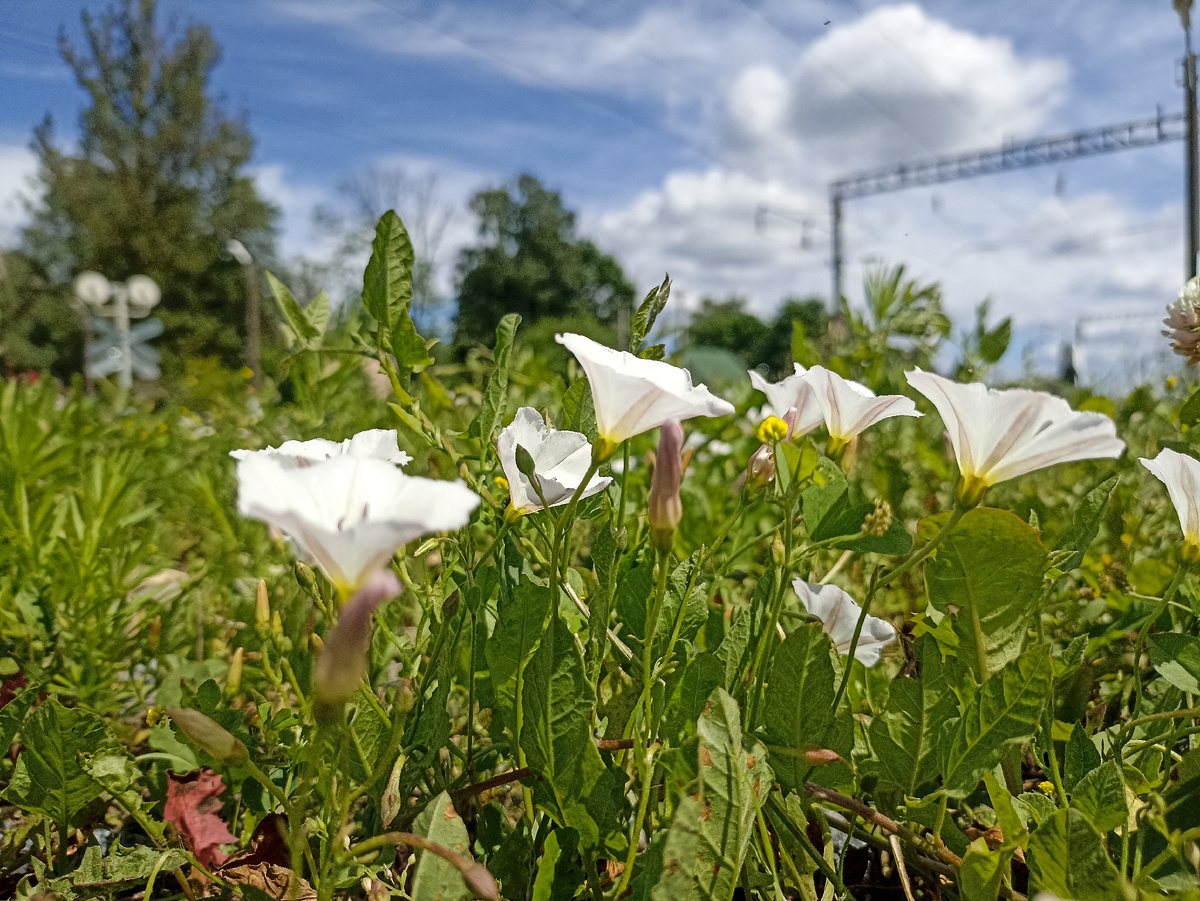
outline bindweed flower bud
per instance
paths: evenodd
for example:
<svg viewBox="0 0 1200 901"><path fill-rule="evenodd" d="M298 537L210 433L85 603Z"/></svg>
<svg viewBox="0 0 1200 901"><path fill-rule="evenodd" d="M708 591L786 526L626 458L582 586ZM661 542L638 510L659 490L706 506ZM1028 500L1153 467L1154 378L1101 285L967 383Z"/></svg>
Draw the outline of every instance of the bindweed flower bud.
<svg viewBox="0 0 1200 901"><path fill-rule="evenodd" d="M777 567L782 567L785 563L787 558L785 546L778 530L776 530L773 537L771 552L773 564Z"/></svg>
<svg viewBox="0 0 1200 901"><path fill-rule="evenodd" d="M682 507L680 492L683 471L682 466L683 430L678 422L671 420L662 425L650 490L647 517L652 541L660 551L669 550L674 532L682 517Z"/></svg>
<svg viewBox="0 0 1200 901"><path fill-rule="evenodd" d="M1200 363L1200 276L1189 280L1179 292L1178 300L1167 307L1167 316L1162 322L1168 327L1161 334L1171 339L1172 347L1175 353L1186 358L1189 365Z"/></svg>
<svg viewBox="0 0 1200 901"><path fill-rule="evenodd" d="M321 594L320 589L313 571L309 566L302 562L297 561L294 567L294 572L297 582L303 591L315 598L320 598Z"/></svg>
<svg viewBox="0 0 1200 901"><path fill-rule="evenodd" d="M746 471L746 484L748 491L757 492L774 479L777 473L773 449L770 445L764 444L749 458Z"/></svg>
<svg viewBox="0 0 1200 901"><path fill-rule="evenodd" d="M197 711L184 708L171 707L166 710L173 721L191 742L225 765L235 767L244 765L249 760L247 749L243 743L209 717Z"/></svg>
<svg viewBox="0 0 1200 901"><path fill-rule="evenodd" d="M496 881L490 872L483 864L474 863L462 871L463 880L469 889L474 893L475 897L489 901L500 901L501 897Z"/></svg>
<svg viewBox="0 0 1200 901"><path fill-rule="evenodd" d="M319 722L333 722L343 706L355 693L367 674L373 612L382 603L399 594L401 587L395 575L386 569L371 576L367 583L355 593L341 610L336 624L328 634L321 652L315 663L312 680L314 705L314 712Z"/></svg>
<svg viewBox="0 0 1200 901"><path fill-rule="evenodd" d="M265 580L260 579L257 586L256 593L255 623L257 632L261 636L265 636L269 630L271 619L271 613L267 588Z"/></svg>
<svg viewBox="0 0 1200 901"><path fill-rule="evenodd" d="M517 445L515 449L515 460L518 471L532 482L536 481L537 477L535 461L529 451L521 445Z"/></svg>
<svg viewBox="0 0 1200 901"><path fill-rule="evenodd" d="M244 648L238 647L234 652L230 665L226 683L225 691L226 697L233 697L239 692L243 672L244 658Z"/></svg>

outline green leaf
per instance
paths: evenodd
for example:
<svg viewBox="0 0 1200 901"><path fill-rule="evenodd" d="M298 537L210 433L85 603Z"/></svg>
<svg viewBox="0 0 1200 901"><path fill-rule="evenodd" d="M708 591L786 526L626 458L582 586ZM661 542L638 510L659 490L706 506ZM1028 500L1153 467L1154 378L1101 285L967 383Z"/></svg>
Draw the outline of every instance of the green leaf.
<svg viewBox="0 0 1200 901"><path fill-rule="evenodd" d="M496 626L486 645L485 654L490 670L496 702L494 714L516 738L516 690L518 670L526 668L544 632L546 620L550 611L550 591L523 579L518 590L511 593L510 599L506 603L503 592L499 604Z"/></svg>
<svg viewBox="0 0 1200 901"><path fill-rule="evenodd" d="M980 687L966 705L961 717L945 724L938 744L942 749L943 788L952 797L960 798L974 791L982 774L997 764L1008 746L1030 740L1036 734L1043 706L1051 685L1052 661L1046 648L1034 648L1012 661Z"/></svg>
<svg viewBox="0 0 1200 901"><path fill-rule="evenodd" d="M1096 487L1085 496L1076 509L1070 526L1061 539L1059 550L1069 551L1070 555L1058 563L1058 568L1064 572L1068 572L1077 568L1082 564L1085 553L1097 534L1110 498L1119 481L1118 476L1113 476Z"/></svg>
<svg viewBox="0 0 1200 901"><path fill-rule="evenodd" d="M417 861L409 894L413 901L465 901L475 896L466 885L460 872L444 859L427 851L417 851ZM414 834L447 848L461 857L471 861L470 840L465 825L455 810L448 793L442 791L421 813L414 822L412 830Z"/></svg>
<svg viewBox="0 0 1200 901"><path fill-rule="evenodd" d="M140 882L142 888L153 873L170 873L188 863L183 855L173 850L161 851L149 846L139 845L127 847L116 840L110 847L107 855L102 857L100 848L95 845L88 846L78 867L70 877L74 889L85 891L89 895L102 891L110 897L123 884Z"/></svg>
<svg viewBox="0 0 1200 901"><path fill-rule="evenodd" d="M1200 389L1195 391L1186 399L1181 407L1179 415L1181 424L1191 427L1200 422Z"/></svg>
<svg viewBox="0 0 1200 901"><path fill-rule="evenodd" d="M857 531L861 528L862 521L847 527L844 522L850 503L848 497L848 484L838 465L827 458L821 458L814 476L814 483L802 492L802 509L805 525L811 540L818 541Z"/></svg>
<svg viewBox="0 0 1200 901"><path fill-rule="evenodd" d="M1048 562L1048 553L1035 530L1011 513L993 508L977 508L967 513L925 567L930 602L938 612L951 615L959 641L958 660L972 671L978 683L1020 655L1035 617L1037 601Z"/></svg>
<svg viewBox="0 0 1200 901"><path fill-rule="evenodd" d="M314 341L321 337L322 332L318 331L306 316L304 310L295 299L287 287L280 282L271 272L267 271L266 276L270 288L283 317L288 327L301 345L307 347Z"/></svg>
<svg viewBox="0 0 1200 901"><path fill-rule="evenodd" d="M747 750L743 745L740 713L734 699L719 687L709 699L708 707L697 722L700 795L699 839L693 872L700 896L708 901L730 901L739 883L739 876L754 832L755 810L772 786L772 773L766 762L766 749L755 741Z"/></svg>
<svg viewBox="0 0 1200 901"><path fill-rule="evenodd" d="M166 754L173 758L170 762L170 767L175 773L182 774L190 773L199 768L199 763L195 750L191 745L180 740L172 728L163 721L151 728L148 740L150 747L156 751Z"/></svg>
<svg viewBox="0 0 1200 901"><path fill-rule="evenodd" d="M1077 782L1101 764L1101 756L1095 745L1081 724L1075 724L1064 749L1064 768L1062 776L1064 787L1068 793L1073 790Z"/></svg>
<svg viewBox="0 0 1200 901"><path fill-rule="evenodd" d="M962 864L958 876L960 898L972 901L994 901L997 897L1001 880L1009 871L1009 867L1014 850L1003 846L994 850L989 847L985 838L980 837L971 844L962 859Z"/></svg>
<svg viewBox="0 0 1200 901"><path fill-rule="evenodd" d="M481 408L477 417L474 432L484 446L490 449L494 433L504 418L507 399L508 379L508 361L515 337L521 318L519 314L511 313L501 318L496 330L496 341L494 349L495 366L486 387Z"/></svg>
<svg viewBox="0 0 1200 901"><path fill-rule="evenodd" d="M736 616L728 632L716 650L716 656L724 668L723 687L733 695L740 696L744 687L742 683L751 665L758 638L764 628L773 585L773 574L768 570L761 575L755 586L749 607Z"/></svg>
<svg viewBox="0 0 1200 901"><path fill-rule="evenodd" d="M643 886L653 877L658 876L651 889L642 888L641 897L645 898L648 894L652 901L690 901L702 898L694 874L698 859L702 854L699 827L701 820L701 803L698 798L687 795L681 797L665 839L656 838L651 844L650 853L643 856L640 862L644 867ZM654 867L660 854L661 863L656 872Z"/></svg>
<svg viewBox="0 0 1200 901"><path fill-rule="evenodd" d="M1013 803L1025 820L1032 818L1036 826L1050 818L1058 808L1052 799L1038 792L1023 792L1013 799Z"/></svg>
<svg viewBox="0 0 1200 901"><path fill-rule="evenodd" d="M409 308L412 298L412 272L414 253L410 238L401 220L392 209L380 218L372 245L372 255L364 272L363 305L379 325L380 344L383 350L394 355L400 367L405 370L432 364L425 342L417 333L409 314Z"/></svg>
<svg viewBox="0 0 1200 901"><path fill-rule="evenodd" d="M597 683L602 663L601 648L607 646L608 637L606 633L613 605L618 554L617 537L610 520L606 520L597 533L591 548L592 561L598 585L591 599L591 619L589 627L588 659L589 665L589 679L593 684Z"/></svg>
<svg viewBox="0 0 1200 901"><path fill-rule="evenodd" d="M582 869L575 862L579 841L579 834L576 829L554 829L546 839L542 857L539 861L532 894L533 901L571 901L585 885L585 876Z"/></svg>
<svg viewBox="0 0 1200 901"><path fill-rule="evenodd" d="M580 378L571 384L562 399L563 421L562 428L582 433L592 442L596 441L597 430L594 407L590 391L590 386L586 378Z"/></svg>
<svg viewBox="0 0 1200 901"><path fill-rule="evenodd" d="M1151 634L1146 641L1152 663L1160 675L1172 685L1187 693L1200 694L1200 637L1170 632Z"/></svg>
<svg viewBox="0 0 1200 901"><path fill-rule="evenodd" d="M124 748L114 752L104 752L82 756L82 764L87 773L127 811L147 834L160 841L163 837L165 826L150 813L155 804L143 800L141 783L142 775L135 762L124 753Z"/></svg>
<svg viewBox="0 0 1200 901"><path fill-rule="evenodd" d="M6 800L28 811L38 813L60 826L71 825L73 818L101 794L102 788L83 767L80 760L80 752L92 753L101 749L118 747L118 743L104 722L96 714L77 708L65 708L52 697L39 707L27 720L22 730L22 748L10 784L2 795Z"/></svg>
<svg viewBox="0 0 1200 901"><path fill-rule="evenodd" d="M828 748L848 758L851 749L839 742L838 717L849 710L845 706L834 711L835 680L830 640L820 622L804 622L793 631L776 650L771 665L762 713L768 747L772 749L772 767L784 791L801 791L811 769L803 755L808 748Z"/></svg>
<svg viewBox="0 0 1200 901"><path fill-rule="evenodd" d="M26 687L3 707L0 711L0 755L7 756L13 742L16 738L29 711L41 692L43 686L39 683Z"/></svg>
<svg viewBox="0 0 1200 901"><path fill-rule="evenodd" d="M321 290L303 309L304 316L309 325L320 335L324 335L331 317L331 309L328 295L325 290Z"/></svg>
<svg viewBox="0 0 1200 901"><path fill-rule="evenodd" d="M678 745L683 735L693 727L714 690L721 686L724 669L720 660L710 653L700 653L688 662L680 677L674 681L665 709L665 732L676 740L671 743Z"/></svg>
<svg viewBox="0 0 1200 901"><path fill-rule="evenodd" d="M921 664L920 678L900 678L891 682L884 712L872 720L869 732L873 754L866 765L877 775L881 786L897 788L908 796L919 797L918 788L938 776L938 738L942 724L954 717L957 711L954 697L946 682L939 650L932 637L922 636L913 648Z"/></svg>
<svg viewBox="0 0 1200 901"><path fill-rule="evenodd" d="M645 338L652 330L658 315L662 312L670 296L671 284L669 275L664 277L663 282L648 293L635 315L631 330L630 348L632 352L638 353Z"/></svg>
<svg viewBox="0 0 1200 901"><path fill-rule="evenodd" d="M706 583L697 577L694 585L692 580L701 551L696 551L692 556L675 567L668 578L667 591L655 633L654 654L657 659L667 655L667 646L676 627L679 626L677 641L686 644L694 638L707 620L708 610Z"/></svg>
<svg viewBox="0 0 1200 901"><path fill-rule="evenodd" d="M979 350L981 358L985 363L994 364L998 362L1007 350L1011 340L1012 332L1012 322L1011 317L1006 317L991 332L982 332L979 341Z"/></svg>
<svg viewBox="0 0 1200 901"><path fill-rule="evenodd" d="M1033 897L1039 892L1047 892L1067 901L1124 901L1120 877L1104 847L1100 835L1078 810L1060 810L1040 825L1031 837L1028 855L1030 872L1029 897Z"/></svg>
<svg viewBox="0 0 1200 901"><path fill-rule="evenodd" d="M1071 792L1071 806L1083 813L1095 828L1102 834L1120 827L1127 823L1128 809L1125 793L1125 785L1120 765L1114 760L1110 760L1091 771L1081 778Z"/></svg>
<svg viewBox="0 0 1200 901"><path fill-rule="evenodd" d="M596 702L593 687L587 680L574 637L560 618L553 618L526 671L523 704L523 727L519 739L532 772L539 777L538 787L551 795L558 809L549 809L562 823L579 829L583 848L590 848L598 839L595 826L583 806L604 769L592 735L592 712Z"/></svg>

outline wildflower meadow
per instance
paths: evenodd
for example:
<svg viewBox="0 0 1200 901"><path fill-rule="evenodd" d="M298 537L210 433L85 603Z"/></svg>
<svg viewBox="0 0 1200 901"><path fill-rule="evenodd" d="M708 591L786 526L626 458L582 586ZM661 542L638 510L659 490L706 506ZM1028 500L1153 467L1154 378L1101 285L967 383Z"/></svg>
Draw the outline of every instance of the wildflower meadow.
<svg viewBox="0 0 1200 901"><path fill-rule="evenodd" d="M871 317L843 308L841 344L821 348L796 331L793 369L706 388L653 341L672 286L666 279L638 307L624 350L572 333L526 347L517 314L502 317L492 345L437 364L411 318L413 248L399 217L379 221L358 311L332 311L323 296L303 305L271 278L291 350L261 391L227 370L193 371L179 403L103 388L97 397L45 380L0 388L0 728L0 894L19 898L564 899L1081 899L1200 898L1200 462L1196 458L1200 403L1184 376L1119 397L986 387L980 380L1008 341L985 331L951 378L931 336L949 332L902 291L875 299ZM1168 316L1181 354L1196 349L1193 286Z"/></svg>

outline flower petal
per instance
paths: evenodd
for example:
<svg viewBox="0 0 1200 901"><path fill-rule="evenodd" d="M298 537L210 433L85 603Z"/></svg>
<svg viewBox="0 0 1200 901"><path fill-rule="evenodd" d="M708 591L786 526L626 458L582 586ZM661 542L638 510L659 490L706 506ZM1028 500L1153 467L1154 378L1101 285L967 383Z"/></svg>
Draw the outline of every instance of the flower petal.
<svg viewBox="0 0 1200 901"><path fill-rule="evenodd" d="M876 396L871 390L860 384L846 379L819 365L808 369L804 377L813 391L814 398L820 409L833 440L847 442L872 425L884 419L898 416L921 417L912 400L901 395Z"/></svg>
<svg viewBox="0 0 1200 901"><path fill-rule="evenodd" d="M614 446L624 440L659 426L671 419L681 421L700 416L719 416L734 413L733 405L713 395L704 385L693 385L690 372L662 361L647 360L606 347L582 335L568 333L556 335L556 340L573 353L587 375L595 408L598 434L603 441Z"/></svg>
<svg viewBox="0 0 1200 901"><path fill-rule="evenodd" d="M806 434L824 423L824 415L811 387L805 377L806 369L797 363L793 374L776 383L769 383L755 370L748 370L753 386L767 396L769 407L773 415L788 421L790 426L789 437L797 437Z"/></svg>
<svg viewBox="0 0 1200 901"><path fill-rule="evenodd" d="M1164 447L1154 459L1139 458L1143 466L1159 479L1166 487L1177 514L1186 542L1200 545L1200 462L1189 456Z"/></svg>
<svg viewBox="0 0 1200 901"><path fill-rule="evenodd" d="M534 462L534 471L543 495L550 507L567 503L574 494L591 465L592 449L585 435L573 431L548 429L539 413L531 407L521 407L517 412L512 423L502 430L497 440L497 452L510 487L512 507L522 514L542 509L541 499L528 477L520 471L516 463L516 449L519 445L529 453ZM594 476L580 499L602 492L611 482L612 478Z"/></svg>
<svg viewBox="0 0 1200 901"><path fill-rule="evenodd" d="M848 593L834 585L809 583L797 577L792 583L795 591L807 611L821 620L838 653L843 655L849 652L857 622L863 610L857 605ZM896 639L896 632L890 624L880 618L868 615L864 624L855 653L855 658L867 666L873 666L880 658L883 648Z"/></svg>

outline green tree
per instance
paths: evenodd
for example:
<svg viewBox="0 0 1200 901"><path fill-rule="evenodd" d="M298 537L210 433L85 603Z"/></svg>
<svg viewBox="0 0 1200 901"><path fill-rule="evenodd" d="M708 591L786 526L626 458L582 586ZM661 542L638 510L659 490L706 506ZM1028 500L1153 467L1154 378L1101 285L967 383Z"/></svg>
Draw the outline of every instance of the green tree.
<svg viewBox="0 0 1200 901"><path fill-rule="evenodd" d="M242 365L245 321L243 276L239 266L223 253L229 239L238 238L261 263L272 256L276 211L259 197L244 169L254 143L245 123L228 117L208 93L208 80L220 52L207 26L192 23L174 44L156 29L156 0L125 0L97 20L82 12L86 49L78 49L60 34L60 53L90 100L80 119L81 132L78 155L58 149L49 116L34 134L42 193L23 238L28 254L53 284L66 285L80 270L95 270L116 281L141 272L156 280L164 294L156 314L163 319L167 332L156 344L163 352L164 374L178 376L187 357L215 356L227 365ZM60 308L58 316L74 315Z"/></svg>
<svg viewBox="0 0 1200 901"><path fill-rule="evenodd" d="M747 301L743 298L735 297L724 300L704 299L699 310L693 317L687 328L687 339L694 346L721 348L732 352L738 356L750 367L765 363L772 364L763 357L770 339L770 326L761 319L745 309Z"/></svg>
<svg viewBox="0 0 1200 901"><path fill-rule="evenodd" d="M592 242L576 237L574 213L564 209L559 193L547 190L534 176L520 176L514 193L506 187L481 191L471 200L470 209L478 218L482 245L461 250L457 268L459 299L456 340L460 344L479 341L490 342L500 318L507 312L519 312L526 328L545 317L579 317L610 325L615 324L620 307L630 308L635 293L616 260L599 250Z"/></svg>

